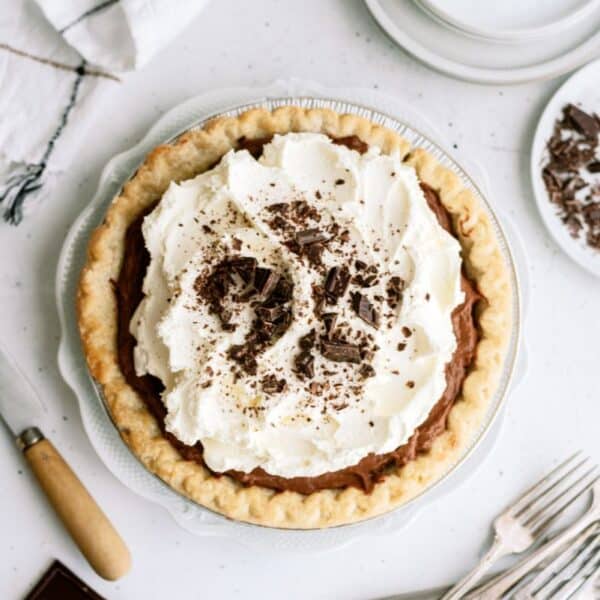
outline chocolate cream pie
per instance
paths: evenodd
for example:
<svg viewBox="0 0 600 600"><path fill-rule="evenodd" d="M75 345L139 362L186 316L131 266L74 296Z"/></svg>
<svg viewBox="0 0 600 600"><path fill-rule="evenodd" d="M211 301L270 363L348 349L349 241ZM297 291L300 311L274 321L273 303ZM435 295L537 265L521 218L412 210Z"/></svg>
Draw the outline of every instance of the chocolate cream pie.
<svg viewBox="0 0 600 600"><path fill-rule="evenodd" d="M354 522L391 510L423 491L449 469L476 435L500 375L511 324L509 276L490 221L472 193L423 149L413 148L398 135L359 117L286 106L275 111L251 110L238 117L221 117L153 151L109 208L103 223L93 234L78 293L79 324L87 361L123 439L150 470L195 502L235 519L277 527L314 528Z"/></svg>

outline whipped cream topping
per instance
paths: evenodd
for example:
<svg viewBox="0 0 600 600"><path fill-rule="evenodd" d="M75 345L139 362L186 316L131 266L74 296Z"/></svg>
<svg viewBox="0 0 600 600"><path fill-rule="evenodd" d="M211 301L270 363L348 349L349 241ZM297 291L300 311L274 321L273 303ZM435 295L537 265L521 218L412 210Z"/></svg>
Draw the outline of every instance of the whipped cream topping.
<svg viewBox="0 0 600 600"><path fill-rule="evenodd" d="M423 195L414 169L374 148L362 155L316 133L276 135L256 161L246 150L228 152L214 169L185 182L171 184L156 208L144 219L143 236L151 258L143 288L145 296L131 320L130 329L137 341L134 358L137 375L151 374L163 380L167 430L189 446L201 441L206 464L215 471L252 471L256 466L281 477L315 476L354 465L367 455L389 453L403 444L426 418L446 387L445 368L457 346L450 314L462 301L460 244L438 224ZM255 265L289 283L290 295L285 305L292 318L252 358L253 365L241 364L232 348L252 348L258 307L270 303L232 272L232 288L220 300L220 314L202 292L216 271L239 257L255 259ZM334 270L346 274L339 295L326 293ZM331 343L353 348L344 354L326 349ZM309 355L311 368L303 367Z"/></svg>

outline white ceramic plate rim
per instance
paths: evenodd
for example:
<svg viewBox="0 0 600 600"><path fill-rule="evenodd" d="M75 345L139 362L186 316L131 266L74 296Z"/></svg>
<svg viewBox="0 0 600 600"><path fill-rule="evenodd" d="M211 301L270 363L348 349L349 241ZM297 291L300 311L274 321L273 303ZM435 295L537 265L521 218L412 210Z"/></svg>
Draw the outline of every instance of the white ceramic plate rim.
<svg viewBox="0 0 600 600"><path fill-rule="evenodd" d="M547 154L546 146L548 135L555 121L559 116L564 105L576 99L568 97L569 90L574 87L580 81L588 77L590 72L597 71L597 81L600 86L600 59L586 65L570 77L554 94L546 106L538 122L531 149L530 166L530 173L534 195L538 211L546 228L559 247L574 261L586 270L596 276L600 278L600 252L595 252L585 247L583 243L572 238L558 216L553 206L549 200L541 174L542 161Z"/></svg>
<svg viewBox="0 0 600 600"><path fill-rule="evenodd" d="M262 549L276 547L293 551L330 549L353 541L360 534L376 534L402 527L411 520L417 510L458 483L457 470L463 477L474 470L489 451L498 434L500 423L493 427L487 436L480 435L479 442L485 441L485 451L481 451L474 460L467 460L480 445L476 443L456 467L436 486L429 487L427 495L419 498L420 502L408 504L382 517L360 524L323 530L300 532L263 528L229 521L181 497L165 484L152 475L129 453L109 419L101 402L87 399L93 389L81 351L73 311L73 298L66 294L76 258L73 254L87 239L88 222L106 202L106 188L126 180L131 169L132 156L160 131L167 130L172 134L159 133L162 140L167 139L191 125L207 116L198 107L207 96L231 96L231 101L222 100L221 106L240 105L242 99L252 98L256 101L273 96L309 94L314 97L352 98L351 103L363 102L370 106L403 106L397 101L368 90L333 90L311 83L292 80L261 89L243 88L220 90L189 100L163 116L136 147L112 159L103 172L97 194L74 224L66 239L57 270L57 300L62 330L61 342L59 348L59 366L65 380L74 391L79 401L84 425L94 447L109 469L126 485L141 495L166 507L178 523L191 532L201 535L218 535L232 537ZM108 443L117 443L143 472L143 481L133 480L117 462L128 458L121 455L117 460L110 456ZM523 265L522 247L511 232L508 249L516 250ZM515 373L520 379L526 370L522 352ZM518 277L515 272L518 313L516 318L522 320L522 302L518 297ZM121 165L124 160L128 167ZM520 341L517 333L516 344Z"/></svg>
<svg viewBox="0 0 600 600"><path fill-rule="evenodd" d="M376 21L387 34L397 43L416 58L435 69L463 80L488 84L514 84L556 77L577 67L592 59L600 53L600 32L592 36L575 48L559 57L532 66L509 69L489 69L467 65L446 58L428 49L400 28L388 15L381 5L379 0L365 0L366 5Z"/></svg>
<svg viewBox="0 0 600 600"><path fill-rule="evenodd" d="M538 27L496 30L475 26L459 19L430 0L414 0L434 18L439 19L447 25L475 37L496 41L517 42L534 39L556 34L573 25L582 19L598 4L597 0L589 0L573 12L562 18Z"/></svg>

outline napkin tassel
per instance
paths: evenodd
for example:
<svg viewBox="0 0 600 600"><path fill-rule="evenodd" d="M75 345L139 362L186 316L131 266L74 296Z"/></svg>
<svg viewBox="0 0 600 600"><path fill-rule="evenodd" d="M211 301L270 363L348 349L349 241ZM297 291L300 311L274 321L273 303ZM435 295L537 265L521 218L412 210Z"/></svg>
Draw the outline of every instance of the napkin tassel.
<svg viewBox="0 0 600 600"><path fill-rule="evenodd" d="M0 205L6 206L3 215L4 220L13 225L18 225L23 217L23 208L26 201L33 193L41 189L44 183L44 176L48 162L57 141L68 122L69 116L76 103L80 85L86 73L86 62L84 59L76 70L76 76L67 105L63 111L59 124L49 141L40 162L36 163L30 163L17 167L7 178L4 185L0 190Z"/></svg>
<svg viewBox="0 0 600 600"><path fill-rule="evenodd" d="M6 206L3 214L4 220L13 225L17 225L21 222L23 215L23 205L27 196L40 189L42 186L41 178L45 169L45 163L28 164L14 172L7 178L6 183L0 196L0 203Z"/></svg>

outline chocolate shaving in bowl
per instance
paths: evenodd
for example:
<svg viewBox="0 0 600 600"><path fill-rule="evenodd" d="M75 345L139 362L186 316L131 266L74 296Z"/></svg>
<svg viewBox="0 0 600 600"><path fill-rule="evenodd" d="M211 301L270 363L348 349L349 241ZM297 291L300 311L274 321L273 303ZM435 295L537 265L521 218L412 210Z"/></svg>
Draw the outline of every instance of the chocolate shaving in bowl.
<svg viewBox="0 0 600 600"><path fill-rule="evenodd" d="M598 157L598 150L600 131L600 118L596 115L590 115L572 104L563 107L562 118L556 121L553 133L547 144L549 159L542 169L542 176L550 201L554 204L563 223L573 238L578 239L583 235L586 243L593 249L600 250L600 212L597 207L600 197L600 181L593 176L600 173L600 161Z"/></svg>
<svg viewBox="0 0 600 600"><path fill-rule="evenodd" d="M600 131L600 124L594 117L586 113L571 103L565 109L565 117L569 119L572 127L588 138L594 138Z"/></svg>

